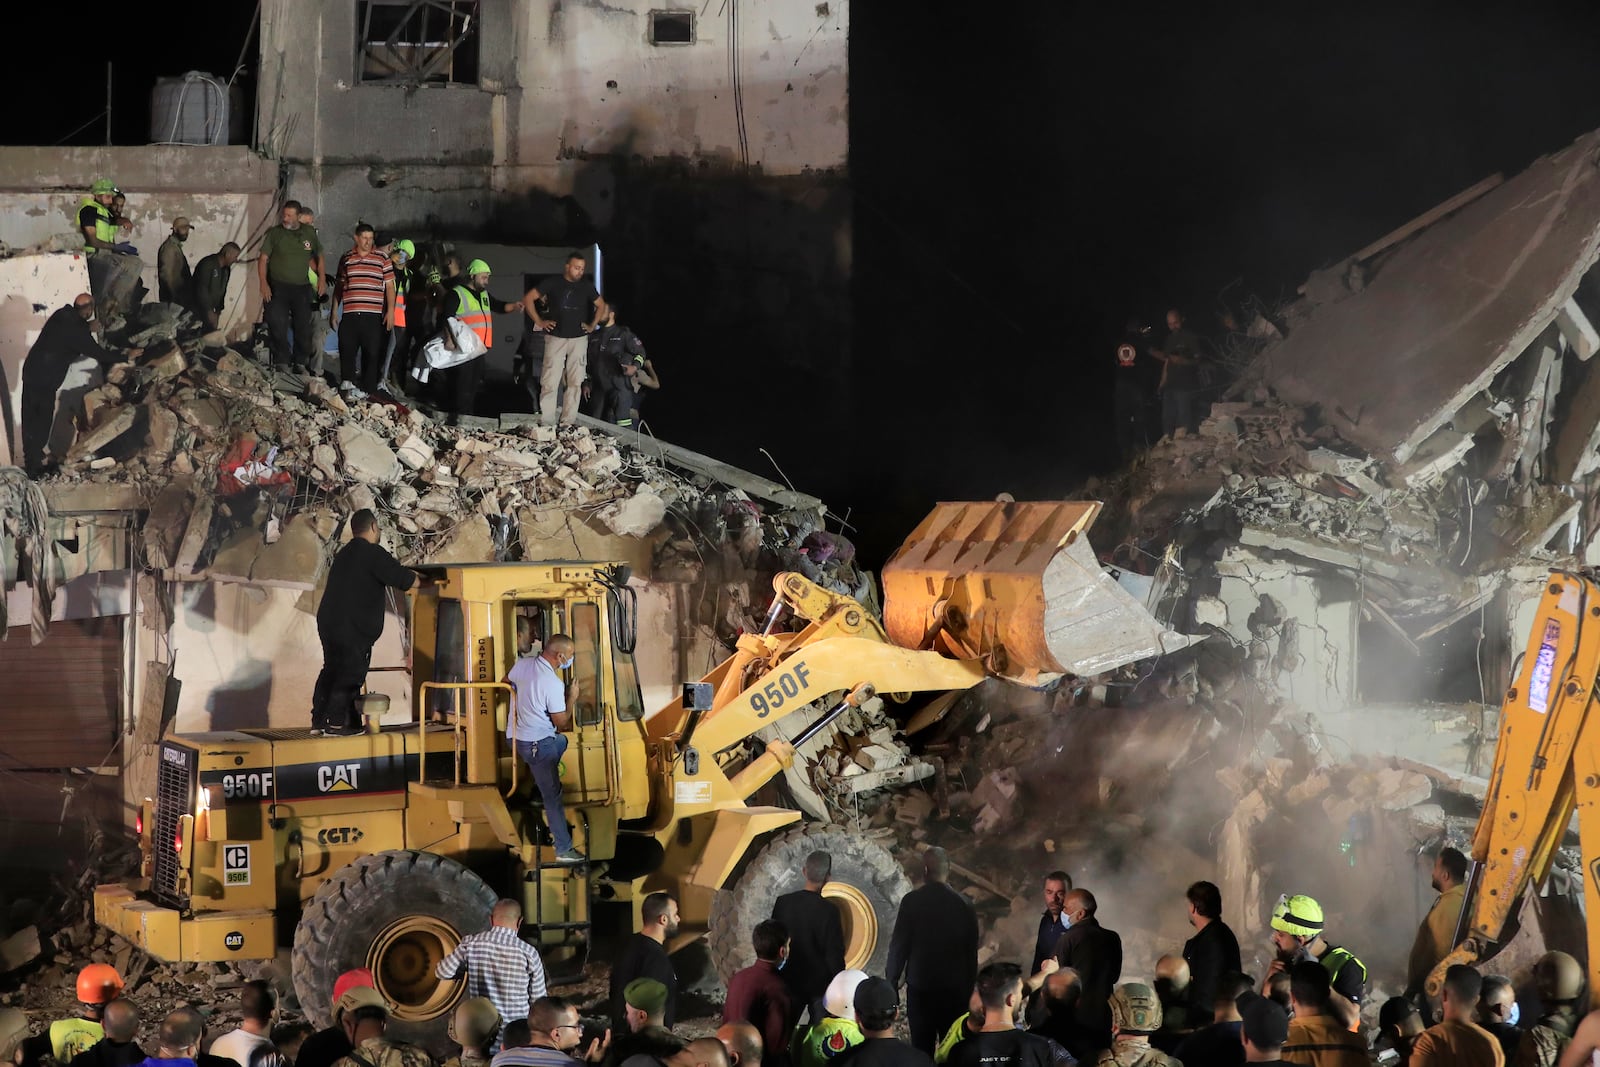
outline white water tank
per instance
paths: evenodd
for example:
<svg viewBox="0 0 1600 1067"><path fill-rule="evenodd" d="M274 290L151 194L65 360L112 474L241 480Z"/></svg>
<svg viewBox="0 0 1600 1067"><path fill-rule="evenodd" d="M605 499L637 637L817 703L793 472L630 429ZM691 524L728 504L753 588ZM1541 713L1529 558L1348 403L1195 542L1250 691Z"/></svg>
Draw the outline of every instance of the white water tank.
<svg viewBox="0 0 1600 1067"><path fill-rule="evenodd" d="M229 91L224 82L209 73L190 71L180 77L158 78L152 91L151 110L151 142L158 144L216 145L229 143Z"/></svg>

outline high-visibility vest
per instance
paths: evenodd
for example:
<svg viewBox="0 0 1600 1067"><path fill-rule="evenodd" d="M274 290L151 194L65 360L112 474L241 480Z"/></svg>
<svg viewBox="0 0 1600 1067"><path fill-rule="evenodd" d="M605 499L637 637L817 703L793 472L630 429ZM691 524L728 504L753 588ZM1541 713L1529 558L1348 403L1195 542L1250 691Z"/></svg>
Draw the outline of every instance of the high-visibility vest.
<svg viewBox="0 0 1600 1067"><path fill-rule="evenodd" d="M83 207L92 207L95 211L95 238L109 244L116 244L117 229L109 208L101 204L92 196L86 196L80 204L80 212ZM84 247L84 252L91 255L99 251L106 251L87 244Z"/></svg>
<svg viewBox="0 0 1600 1067"><path fill-rule="evenodd" d="M393 328L403 328L407 325L405 312L406 300L406 279L404 271L397 269L394 274L396 289L393 322Z"/></svg>
<svg viewBox="0 0 1600 1067"><path fill-rule="evenodd" d="M474 293L470 288L457 285L454 290L460 302L460 309L455 316L479 336L486 348L492 347L493 327L490 309L490 298L487 292L480 294Z"/></svg>

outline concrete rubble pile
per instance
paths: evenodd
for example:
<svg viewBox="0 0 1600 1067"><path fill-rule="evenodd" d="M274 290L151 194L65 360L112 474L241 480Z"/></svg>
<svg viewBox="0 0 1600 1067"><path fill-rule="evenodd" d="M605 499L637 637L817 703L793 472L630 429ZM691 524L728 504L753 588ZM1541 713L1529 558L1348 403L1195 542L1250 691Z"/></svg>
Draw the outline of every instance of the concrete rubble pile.
<svg viewBox="0 0 1600 1067"><path fill-rule="evenodd" d="M86 425L56 480L91 486L133 486L149 510L142 536L146 566L180 580L203 577L261 583L314 582L331 553L345 517L361 507L377 511L395 555L407 564L501 560L539 556L552 527L571 515L613 535L656 539L655 566L675 580L710 580L739 591L731 600L763 607L773 572L787 565L807 567L829 587L853 591L863 586L847 542L822 530L822 513L767 508L741 491L643 454L584 426L544 428L527 416L463 420L463 427L447 426L422 410L390 402L348 400L317 378L270 373L234 349L206 349L186 312L160 304L143 306L127 337L128 346L146 346L140 359L111 369L107 383L85 397Z"/></svg>

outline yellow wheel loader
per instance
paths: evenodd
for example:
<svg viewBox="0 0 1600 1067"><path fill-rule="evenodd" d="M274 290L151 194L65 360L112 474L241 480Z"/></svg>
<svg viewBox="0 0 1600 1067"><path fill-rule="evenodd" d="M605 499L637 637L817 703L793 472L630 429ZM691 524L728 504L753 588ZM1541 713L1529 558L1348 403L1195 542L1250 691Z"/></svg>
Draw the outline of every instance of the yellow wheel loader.
<svg viewBox="0 0 1600 1067"><path fill-rule="evenodd" d="M468 934L484 929L497 896L520 898L530 933L553 972L580 967L587 956L594 901L637 905L650 891L669 890L681 904L680 944L706 934L723 978L748 961L749 932L778 894L796 886L803 856L819 847L834 855L834 878L825 891L845 920L849 966L882 969L895 908L911 884L888 849L838 826L809 821L792 808L751 804L753 795L789 768L810 737L875 695L903 702L915 694L965 690L992 673L1035 683L1063 673L1086 674L1185 645L1189 639L1164 631L1096 562L1084 535L1100 508L1096 503L940 504L884 570L890 632L855 600L822 589L798 573L779 574L766 632L742 635L732 655L672 703L647 716L639 690L624 568L590 561L434 566L409 599L413 722L346 737L314 736L309 729L258 729L169 736L160 743L156 789L137 817L144 862L139 880L97 887L96 920L165 960L200 961L269 959L292 936L294 989L311 1020L326 1026L333 980L350 967L368 967L395 1008L392 1026L399 1036L430 1043L440 1035L463 983L436 980L434 967ZM567 816L586 864L557 865L528 774L505 742L506 673L515 660L519 619L541 638L565 632L577 646L566 680L577 696L561 773ZM795 737L757 742L768 726L804 709L811 722ZM785 606L804 626L791 633L774 627Z"/></svg>

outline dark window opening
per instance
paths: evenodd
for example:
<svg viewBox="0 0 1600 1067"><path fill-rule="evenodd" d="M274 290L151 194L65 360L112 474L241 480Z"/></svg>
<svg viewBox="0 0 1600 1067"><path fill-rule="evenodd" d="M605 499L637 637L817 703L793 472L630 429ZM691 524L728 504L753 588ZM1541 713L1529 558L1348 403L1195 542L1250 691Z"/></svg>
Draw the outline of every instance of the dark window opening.
<svg viewBox="0 0 1600 1067"><path fill-rule="evenodd" d="M479 76L479 3L475 0L357 0L358 78L362 83L410 85L477 84Z"/></svg>
<svg viewBox="0 0 1600 1067"><path fill-rule="evenodd" d="M649 17L650 21L649 26L650 42L654 45L675 44L694 44L694 13L690 11L651 11Z"/></svg>

